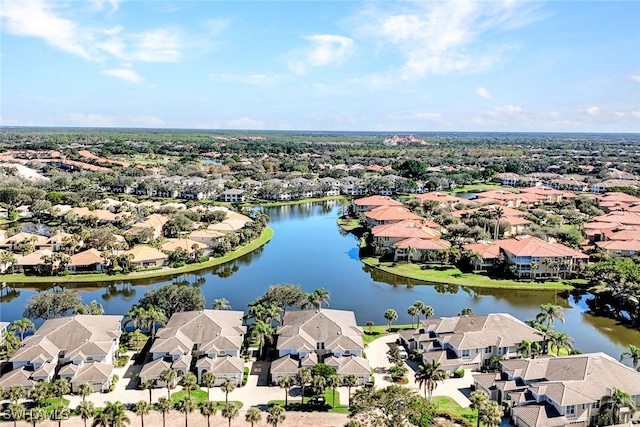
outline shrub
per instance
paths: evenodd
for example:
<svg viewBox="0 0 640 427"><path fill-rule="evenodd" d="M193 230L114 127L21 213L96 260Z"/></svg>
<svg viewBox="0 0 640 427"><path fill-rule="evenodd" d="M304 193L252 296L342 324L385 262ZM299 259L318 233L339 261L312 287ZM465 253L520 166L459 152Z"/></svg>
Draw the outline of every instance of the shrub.
<svg viewBox="0 0 640 427"><path fill-rule="evenodd" d="M249 369L248 367L244 367L242 383L242 386L244 386L247 384L249 373Z"/></svg>
<svg viewBox="0 0 640 427"><path fill-rule="evenodd" d="M112 392L114 390L118 380L119 380L119 376L116 374L114 374L112 378L112 381L110 386L108 390L108 392Z"/></svg>
<svg viewBox="0 0 640 427"><path fill-rule="evenodd" d="M123 355L114 361L114 366L117 367L125 367L129 360L129 356L125 355Z"/></svg>
<svg viewBox="0 0 640 427"><path fill-rule="evenodd" d="M436 417L441 417L449 420L461 426L466 427L473 427L473 425L467 418L445 411L441 411L440 410L436 411Z"/></svg>
<svg viewBox="0 0 640 427"><path fill-rule="evenodd" d="M454 371L454 378L460 378L464 377L465 372L464 369L457 369L459 370Z"/></svg>

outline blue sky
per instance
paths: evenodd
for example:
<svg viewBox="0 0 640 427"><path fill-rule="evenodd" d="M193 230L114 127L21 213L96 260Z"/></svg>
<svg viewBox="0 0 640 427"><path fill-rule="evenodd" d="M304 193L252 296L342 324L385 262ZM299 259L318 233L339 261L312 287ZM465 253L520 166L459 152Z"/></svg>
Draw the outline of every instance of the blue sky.
<svg viewBox="0 0 640 427"><path fill-rule="evenodd" d="M250 1L0 0L1 32L1 125L157 127L182 128L376 131L517 131L640 132L640 1L414 1Z"/></svg>

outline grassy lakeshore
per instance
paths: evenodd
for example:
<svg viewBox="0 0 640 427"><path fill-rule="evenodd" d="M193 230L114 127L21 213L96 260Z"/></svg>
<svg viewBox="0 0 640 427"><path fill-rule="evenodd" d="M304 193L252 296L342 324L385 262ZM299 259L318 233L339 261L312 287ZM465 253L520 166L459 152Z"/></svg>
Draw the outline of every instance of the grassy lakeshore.
<svg viewBox="0 0 640 427"><path fill-rule="evenodd" d="M523 289L528 290L568 290L573 289L573 285L586 283L586 281L581 279L564 280L556 282L551 281L547 282L537 282L533 281L521 282L505 279L493 279L485 275L472 273L463 273L459 269L454 267L441 270L437 269L430 269L422 270L420 264L399 263L392 267L392 262L386 262L380 263L377 258L369 257L365 257L360 260L367 265L395 275L427 282L467 286L491 288Z"/></svg>
<svg viewBox="0 0 640 427"><path fill-rule="evenodd" d="M251 252L267 243L273 237L274 233L273 229L269 227L265 227L260 237L237 249L228 253L224 257L214 258L202 263L189 264L179 268L169 268L145 272L135 272L128 274L84 274L64 276L26 276L23 274L12 274L0 276L0 281L11 283L83 283L117 281L127 281L175 275L197 271L219 265L233 260Z"/></svg>

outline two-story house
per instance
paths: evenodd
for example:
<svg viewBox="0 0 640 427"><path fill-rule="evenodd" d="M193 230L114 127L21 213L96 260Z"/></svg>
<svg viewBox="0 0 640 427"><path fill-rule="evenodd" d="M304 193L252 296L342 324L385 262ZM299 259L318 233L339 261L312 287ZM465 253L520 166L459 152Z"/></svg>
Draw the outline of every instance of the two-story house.
<svg viewBox="0 0 640 427"><path fill-rule="evenodd" d="M282 323L277 329L277 341L276 348L280 358L272 362L271 369L272 383L276 384L283 375L295 376L300 367L311 367L318 363L324 363L334 368L339 376L343 377L350 374L356 375L360 385L364 384L370 378L370 368L367 360L362 357L364 346L362 335L364 331L357 325L354 312L350 311L329 309L309 310L287 311L284 316Z"/></svg>
<svg viewBox="0 0 640 427"><path fill-rule="evenodd" d="M240 352L246 331L246 327L242 325L244 313L240 311L220 310L204 310L175 313L164 328L159 330L149 352L151 360L143 367L140 373L140 380L159 379L160 373L167 368L173 369L177 375L177 379L182 378L187 372L195 370L199 383L204 372L211 371L217 376L217 384L221 383L227 378L232 378L237 385L241 385L244 366L244 361L240 356Z"/></svg>
<svg viewBox="0 0 640 427"><path fill-rule="evenodd" d="M400 331L401 342L409 349L423 351L423 360L428 363L432 358L439 362L444 370L451 372L461 368L478 370L483 366L489 363L494 356L505 358L517 356L517 348L523 340L540 343L544 340L542 334L509 314L503 313L492 313L484 315L445 317L423 320L421 326L416 330Z"/></svg>
<svg viewBox="0 0 640 427"><path fill-rule="evenodd" d="M600 415L602 397L611 395L615 387L630 395L640 408L640 373L621 363L604 353L589 353L556 358L552 357L504 360L500 362L501 373L474 374L475 388L484 392L493 400L500 402L510 402L512 423L520 427L561 427L568 426L583 427L601 425ZM623 423L628 423L635 415L627 408L622 408Z"/></svg>

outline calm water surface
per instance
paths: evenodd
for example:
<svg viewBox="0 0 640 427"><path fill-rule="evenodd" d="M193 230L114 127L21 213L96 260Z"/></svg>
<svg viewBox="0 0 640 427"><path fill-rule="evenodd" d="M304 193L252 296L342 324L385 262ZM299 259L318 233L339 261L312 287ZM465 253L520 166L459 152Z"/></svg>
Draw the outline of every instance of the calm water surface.
<svg viewBox="0 0 640 427"><path fill-rule="evenodd" d="M584 299L567 298L557 291L529 291L489 289L458 286L431 285L371 270L358 260L357 240L352 235L342 235L336 223L338 209L335 202L310 203L266 209L271 219L270 226L276 231L273 239L260 250L227 264L197 273L170 278L141 280L116 284L74 285L87 303L94 299L103 304L108 314L124 314L148 290L166 283L184 281L201 288L209 306L215 298L227 297L234 309L245 310L248 303L261 294L270 285L281 283L298 283L308 292L322 286L331 292L331 308L354 310L360 325L372 320L376 324L386 324L383 314L386 309L393 308L399 313L398 323L411 323L406 308L418 299L435 308L436 316L454 316L467 306L478 314L490 312L507 312L522 320L533 318L538 313L540 305L546 303L559 304L565 308L566 324L557 323L556 328L570 334L575 340L575 346L584 352L603 351L617 358L630 343L640 346L640 332L618 325L612 320L587 315ZM20 287L9 293L4 289L0 311L0 321L10 321L20 318L27 299L38 291L32 287Z"/></svg>

